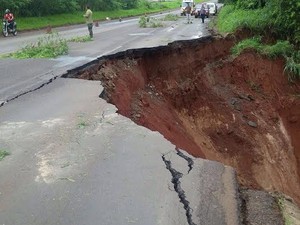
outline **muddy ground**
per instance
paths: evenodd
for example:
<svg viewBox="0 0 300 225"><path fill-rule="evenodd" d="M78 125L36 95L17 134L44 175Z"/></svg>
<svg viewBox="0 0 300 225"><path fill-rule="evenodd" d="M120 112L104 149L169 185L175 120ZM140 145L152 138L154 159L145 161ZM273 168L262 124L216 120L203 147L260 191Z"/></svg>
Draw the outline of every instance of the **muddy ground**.
<svg viewBox="0 0 300 225"><path fill-rule="evenodd" d="M175 42L167 46L147 49L130 50L105 57L91 63L88 67L73 71L67 76L93 80L101 80L106 92L102 94L107 100L117 106L119 113L130 118L138 124L159 132L178 147L186 150L194 156L218 161L236 168L241 186L269 191L282 192L291 197L300 205L300 82L289 83L287 77L284 73L284 59L271 60L252 51L247 51L237 57L230 56L230 48L236 43L233 38L219 38L207 37L196 40Z"/></svg>

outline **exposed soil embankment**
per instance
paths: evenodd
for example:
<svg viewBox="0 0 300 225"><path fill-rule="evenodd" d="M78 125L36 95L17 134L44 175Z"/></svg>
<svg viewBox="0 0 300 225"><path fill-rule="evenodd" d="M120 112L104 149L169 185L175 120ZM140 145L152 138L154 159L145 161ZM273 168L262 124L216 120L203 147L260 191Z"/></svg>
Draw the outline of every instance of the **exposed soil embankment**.
<svg viewBox="0 0 300 225"><path fill-rule="evenodd" d="M284 61L280 59L272 61L252 52L247 52L236 58L230 57L230 50L234 41L230 39L216 39L209 37L197 40L173 43L168 46L149 49L132 50L106 57L92 63L88 67L74 72L70 75L84 79L101 80L105 90L104 94L108 101L116 105L120 113L130 118L138 124L159 132L178 147L186 150L194 156L220 161L237 169L239 181L244 186L254 188L261 188L268 191L280 191L294 198L300 204L300 85L300 84L289 84L283 72Z"/></svg>

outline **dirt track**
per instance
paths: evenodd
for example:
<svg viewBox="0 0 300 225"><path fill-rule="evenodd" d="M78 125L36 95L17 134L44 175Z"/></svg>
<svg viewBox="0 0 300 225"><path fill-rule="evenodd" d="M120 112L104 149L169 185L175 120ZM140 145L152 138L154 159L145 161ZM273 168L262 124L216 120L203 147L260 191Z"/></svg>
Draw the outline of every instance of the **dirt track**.
<svg viewBox="0 0 300 225"><path fill-rule="evenodd" d="M75 74L81 79L101 80L105 90L105 97L112 103L118 107L119 113L130 118L139 124L161 133L174 144L196 156L218 161L237 169L240 184L247 187L282 192L292 197L300 206L300 83L289 84L287 78L283 73L284 63L282 59L270 60L251 52L247 52L234 59L230 54L230 49L235 42L231 39L215 39L210 37L192 41L176 42L166 47L128 51L107 57Z"/></svg>

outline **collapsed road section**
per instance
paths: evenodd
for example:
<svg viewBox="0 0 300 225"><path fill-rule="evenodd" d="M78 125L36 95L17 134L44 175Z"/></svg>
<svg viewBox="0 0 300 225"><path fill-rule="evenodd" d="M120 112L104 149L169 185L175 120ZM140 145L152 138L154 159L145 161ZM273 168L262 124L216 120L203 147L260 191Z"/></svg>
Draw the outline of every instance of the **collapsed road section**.
<svg viewBox="0 0 300 225"><path fill-rule="evenodd" d="M234 43L234 38L223 38L206 37L195 40L173 42L167 46L145 49L130 50L101 58L71 72L64 76L69 77L92 80L100 80L105 89L101 96L117 107L119 113L152 130L158 131L179 148L184 149L194 156L218 161L237 169L239 182L242 186L269 191L277 191L290 195L299 205L300 201L300 94L299 83L289 83L284 73L284 63L283 59L270 60L249 50L238 57L231 57L230 50Z"/></svg>
<svg viewBox="0 0 300 225"><path fill-rule="evenodd" d="M130 119L116 113L116 108L97 96L102 89L99 82L75 79L56 79L56 81L42 88L17 99L1 108L0 135L1 148L6 149L11 153L0 164L0 224L29 225L66 225L83 224L88 225L101 224L110 225L121 224L168 225L211 224L238 225L239 218L237 184L234 170L220 163L192 157L184 151L178 149L160 134L133 123ZM170 168L162 159L162 155L166 161Z"/></svg>

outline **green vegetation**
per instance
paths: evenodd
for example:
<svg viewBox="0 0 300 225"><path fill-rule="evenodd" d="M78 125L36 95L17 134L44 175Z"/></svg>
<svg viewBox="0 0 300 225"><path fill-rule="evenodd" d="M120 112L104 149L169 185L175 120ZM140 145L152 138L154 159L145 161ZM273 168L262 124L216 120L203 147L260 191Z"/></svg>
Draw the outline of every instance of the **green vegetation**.
<svg viewBox="0 0 300 225"><path fill-rule="evenodd" d="M73 13L73 12L85 10L87 2L94 11L107 11L125 9L125 10L151 6L151 4L146 0L87 0L26 0L9 0L11 1L0 0L0 9L2 12L7 8L13 10L17 15L22 16L31 16L38 17L46 15L52 15L59 14L67 12Z"/></svg>
<svg viewBox="0 0 300 225"><path fill-rule="evenodd" d="M150 22L149 20L150 26L152 28L163 27L163 22L162 24L161 20L154 18L150 18Z"/></svg>
<svg viewBox="0 0 300 225"><path fill-rule="evenodd" d="M83 17L85 4L81 4L73 10L69 9L71 0L67 0L68 4L66 10L59 10L52 13L48 12L44 12L40 11L40 13L23 13L22 7L20 6L13 5L13 2L20 3L17 1L23 1L25 0L6 1L4 5L8 5L4 7L2 4L2 0L0 0L0 7L2 7L2 13L5 8L9 8L17 12L16 15L19 30L30 30L44 28L49 26L54 27L84 23L85 22ZM93 0L93 5L91 2L91 7L93 11L93 17L95 21L99 21L104 20L108 17L112 19L117 19L121 17L125 17L141 15L158 12L171 9L179 8L180 0L170 1L154 2L150 2L146 0L135 0L138 4L133 4L132 7L124 6L125 2L129 2L134 0L123 1L119 0L106 0L105 3L101 4L98 2L104 2L104 0ZM59 1L57 0L39 0L44 4L48 3L49 4L48 8L52 10L56 5L53 1ZM26 0L26 1L33 2L38 0ZM117 2L119 2L123 4L112 4ZM17 6L19 9L14 10ZM35 4L34 8L38 7ZM62 1L67 1L65 0L59 0Z"/></svg>
<svg viewBox="0 0 300 225"><path fill-rule="evenodd" d="M255 36L256 37L246 39L241 41L234 46L231 50L233 55L237 55L241 54L244 50L249 49L254 50L259 53L267 56L271 58L281 57L279 56L285 57L286 60L285 71L288 76L288 80L291 82L295 81L296 79L300 79L300 51L296 51L293 46L287 41L278 40L275 44L271 45L261 43L261 37Z"/></svg>
<svg viewBox="0 0 300 225"><path fill-rule="evenodd" d="M161 20L154 18L152 18L147 16L144 16L140 17L139 22L139 26L142 28L152 27L151 28L163 27L163 24Z"/></svg>
<svg viewBox="0 0 300 225"><path fill-rule="evenodd" d="M163 20L166 21L177 21L179 18L179 16L175 14L167 14L164 18Z"/></svg>
<svg viewBox="0 0 300 225"><path fill-rule="evenodd" d="M247 29L253 32L263 32L268 23L269 19L265 16L259 16L265 14L266 9L248 10L238 9L233 5L229 5L223 7L219 14L217 27L219 31L224 33L229 32L235 32L236 30Z"/></svg>
<svg viewBox="0 0 300 225"><path fill-rule="evenodd" d="M281 56L286 59L285 71L290 81L294 81L296 79L300 79L300 55L298 50L300 46L300 14L298 13L300 9L300 2L297 0L292 0L288 1L282 0L225 0L226 5L223 8L219 14L217 25L218 30L223 33L233 33L239 31L245 31L254 37L242 41L232 48L232 53L236 55L240 54L245 49L253 49L259 53L267 56L273 58ZM271 40L276 44L262 43L262 36L267 40Z"/></svg>
<svg viewBox="0 0 300 225"><path fill-rule="evenodd" d="M89 125L88 122L87 122L83 120L82 120L78 123L77 127L78 125L78 128L82 129L88 126Z"/></svg>
<svg viewBox="0 0 300 225"><path fill-rule="evenodd" d="M58 56L63 55L68 53L68 48L67 41L59 36L57 33L52 33L54 34L50 34L38 39L37 43L27 45L20 50L14 53L12 53L5 55L5 57L9 57L21 59L32 58L54 58Z"/></svg>
<svg viewBox="0 0 300 225"><path fill-rule="evenodd" d="M286 57L286 60L285 71L288 76L288 80L291 82L292 82L297 79L300 79L300 51L293 53L293 55L289 57Z"/></svg>
<svg viewBox="0 0 300 225"><path fill-rule="evenodd" d="M145 16L141 16L143 17L140 17L139 22L139 26L142 28L146 28L147 26L148 21L149 23L149 17Z"/></svg>
<svg viewBox="0 0 300 225"><path fill-rule="evenodd" d="M92 41L92 38L88 35L84 35L86 36L80 36L69 39L68 38L68 42L87 42Z"/></svg>
<svg viewBox="0 0 300 225"><path fill-rule="evenodd" d="M278 198L277 196L277 200L278 204L283 216L284 222L285 225L292 225L295 223L293 223L292 219L289 214L286 210L286 206L285 201L286 201L284 197L283 196L279 196Z"/></svg>
<svg viewBox="0 0 300 225"><path fill-rule="evenodd" d="M259 53L267 56L271 58L274 58L280 56L291 56L291 55L293 51L293 46L287 41L277 41L277 43L272 45L262 44L261 39L261 37L255 36L255 37L247 39L244 40L240 42L232 48L232 52L234 55L238 55L243 51L246 49L253 49Z"/></svg>
<svg viewBox="0 0 300 225"><path fill-rule="evenodd" d="M282 40L288 40L293 43L298 44L300 43L300 14L298 13L300 10L300 4L299 0L267 0L226 0L227 4L223 8L220 13L218 21L218 29L222 32L233 32L244 29L249 30L256 34L263 35L271 35Z"/></svg>
<svg viewBox="0 0 300 225"><path fill-rule="evenodd" d="M10 155L10 153L5 150L0 149L0 161L4 159L6 156Z"/></svg>
<svg viewBox="0 0 300 225"><path fill-rule="evenodd" d="M163 27L163 25L162 21L177 21L179 18L179 16L174 14L168 14L162 19L158 19L150 17L146 15L140 17L139 21L139 25L141 28L145 28L149 27L154 28L159 27Z"/></svg>

